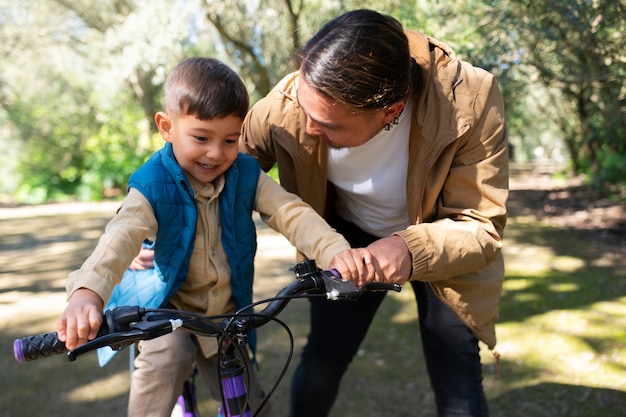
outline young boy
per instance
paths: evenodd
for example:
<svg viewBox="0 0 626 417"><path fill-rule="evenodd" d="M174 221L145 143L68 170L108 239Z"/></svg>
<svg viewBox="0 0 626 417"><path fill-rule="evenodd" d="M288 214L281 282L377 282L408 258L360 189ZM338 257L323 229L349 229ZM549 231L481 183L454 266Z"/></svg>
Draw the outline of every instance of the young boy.
<svg viewBox="0 0 626 417"><path fill-rule="evenodd" d="M124 297L124 303L155 307L168 305L180 309L210 315L234 312L252 301L253 262L256 249L256 234L251 210L259 212L266 223L286 236L291 243L324 268L334 266L344 275L365 273L363 265L368 252L360 249L350 250L349 243L297 196L287 192L263 172L254 158L237 153L241 124L250 104L248 94L240 77L220 61L207 58L191 58L178 65L169 76L165 85L165 111L156 113L155 122L166 144L130 177L127 194L117 214L108 224L96 248L80 269L71 273L67 280L68 305L56 324L59 337L70 350L94 338L101 324L101 310L145 240L154 241L155 273L152 280L146 278L124 279L114 293L113 303ZM215 338L195 338L184 332L173 332L168 335L140 343L131 385L128 416L169 416L195 360L211 386L217 386L215 367L217 347ZM254 413L261 402L263 395L253 374L250 399Z"/></svg>

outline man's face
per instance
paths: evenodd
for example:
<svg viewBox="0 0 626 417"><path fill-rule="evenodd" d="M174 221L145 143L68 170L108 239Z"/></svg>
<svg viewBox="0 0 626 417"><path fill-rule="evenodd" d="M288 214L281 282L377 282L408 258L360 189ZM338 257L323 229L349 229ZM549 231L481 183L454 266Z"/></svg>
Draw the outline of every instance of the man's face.
<svg viewBox="0 0 626 417"><path fill-rule="evenodd" d="M363 144L376 135L386 125L387 111L383 109L364 110L354 109L345 104L331 99L310 87L301 75L298 82L297 98L300 106L307 117L306 130L307 134L318 137L330 146L336 148L355 147Z"/></svg>

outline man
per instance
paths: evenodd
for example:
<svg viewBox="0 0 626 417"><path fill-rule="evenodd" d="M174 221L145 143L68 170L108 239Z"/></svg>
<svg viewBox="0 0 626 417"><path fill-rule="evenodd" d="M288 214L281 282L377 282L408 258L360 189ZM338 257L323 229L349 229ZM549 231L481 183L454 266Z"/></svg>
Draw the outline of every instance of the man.
<svg viewBox="0 0 626 417"><path fill-rule="evenodd" d="M410 284L416 295L424 353L439 416L489 416L483 386L478 340L492 349L496 344L495 325L504 272L501 250L508 192L507 137L503 101L493 75L458 59L449 47L435 39L403 29L397 20L369 10L356 10L341 15L324 26L300 52L300 71L289 75L251 109L244 122L239 148L257 159L265 170L277 163L281 184L311 205L355 247L365 246L370 254L363 262L371 280ZM311 301L311 329L293 380L290 413L291 417L327 416L338 392L340 380L357 351L385 294L381 292L367 294L354 303L333 303L316 299Z"/></svg>

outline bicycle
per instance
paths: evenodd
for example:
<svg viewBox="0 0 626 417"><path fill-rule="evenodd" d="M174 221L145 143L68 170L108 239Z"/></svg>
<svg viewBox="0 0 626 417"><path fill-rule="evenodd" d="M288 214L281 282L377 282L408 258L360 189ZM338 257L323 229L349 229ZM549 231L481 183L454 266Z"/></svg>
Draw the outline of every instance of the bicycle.
<svg viewBox="0 0 626 417"><path fill-rule="evenodd" d="M229 417L252 417L248 404L246 370L236 353L245 354L242 350L251 331L272 321L276 322L284 328L291 340L291 348L282 371L260 407L260 412L280 383L287 370L293 351L293 338L288 326L277 317L291 299L323 296L332 300L355 300L365 291L401 291L400 285L374 282L358 287L352 282L343 280L335 270L320 270L312 260L297 263L292 269L296 280L283 288L273 297L255 303L231 315L205 316L174 309L147 309L136 306L123 306L105 311L103 323L96 338L73 350L67 351L64 344L58 340L56 332L48 333L16 339L13 346L15 359L21 363L67 352L68 360L73 361L82 354L106 346L120 350L142 340L153 339L178 329L202 336L219 337L219 368L221 400L218 416ZM193 374L179 400L185 417L197 417ZM259 304L267 304L264 309L256 313L243 312Z"/></svg>

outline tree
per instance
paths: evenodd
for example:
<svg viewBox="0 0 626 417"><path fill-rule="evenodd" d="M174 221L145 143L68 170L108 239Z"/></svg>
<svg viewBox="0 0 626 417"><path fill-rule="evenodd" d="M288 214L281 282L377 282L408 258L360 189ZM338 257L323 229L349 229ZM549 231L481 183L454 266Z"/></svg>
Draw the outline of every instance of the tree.
<svg viewBox="0 0 626 417"><path fill-rule="evenodd" d="M82 142L95 121L92 115L93 108L89 100L89 86L82 75L81 59L69 48L70 42L75 42L74 33L80 29L76 24L54 26L48 16L53 15L62 22L68 15L55 3L35 4L28 2L12 3L2 2L1 48L2 60L0 67L3 81L0 92L2 109L9 124L8 136L2 140L20 143L16 166L21 179L24 200L36 202L50 197L49 188L53 188L61 192L73 191L72 185L82 168ZM69 90L75 94L67 94Z"/></svg>
<svg viewBox="0 0 626 417"><path fill-rule="evenodd" d="M1 64L0 103L10 127L8 135L3 141L21 142L17 171L21 172L20 187L16 192L20 201L39 202L65 195L80 194L85 198L100 198L104 187L124 189L127 176L155 150L153 114L160 108L162 86L167 72L194 48L199 52L206 51L193 44L193 36L208 28L196 17L200 0L180 2L180 7L172 8L171 2L153 2L145 0L113 0L105 2L90 0L65 1L61 0L11 2L0 0L0 52L4 58Z"/></svg>
<svg viewBox="0 0 626 417"><path fill-rule="evenodd" d="M302 39L311 32L311 25L315 25L319 18L331 15L337 8L337 2L329 1L277 0L204 0L206 11L206 17L216 30L225 50L225 59L233 63L247 83L253 102L267 94L277 81L289 72L294 70L294 52L300 48ZM301 18L303 16L309 17L308 21Z"/></svg>
<svg viewBox="0 0 626 417"><path fill-rule="evenodd" d="M626 183L626 113L624 109L626 94L626 61L623 52L626 47L626 6L622 1L604 0L543 0L512 1L493 1L498 23L496 32L499 40L513 41L511 50L519 56L516 68L530 80L534 78L545 87L545 92L551 96L547 101L550 105L545 114L554 121L562 133L574 172L588 174L594 184L601 186L606 183Z"/></svg>
<svg viewBox="0 0 626 417"><path fill-rule="evenodd" d="M124 189L127 177L161 142L154 129L153 115L161 106L161 93L166 74L187 56L211 55L229 64L241 74L248 87L253 102L267 93L284 75L295 69L294 53L323 23L345 11L365 7L393 15L407 27L431 35L449 44L461 58L494 73L503 92L512 141L529 154L539 146L565 143L574 172L588 174L597 184L623 182L626 177L625 134L626 61L623 54L626 13L623 1L599 0L451 0L447 2L432 0L179 0L171 1L139 0L0 0L0 121L4 122L0 133L3 148L17 151L15 164L3 164L1 189L8 168L21 173L21 200L37 202L63 194L80 194L88 198L97 198L105 188Z"/></svg>

